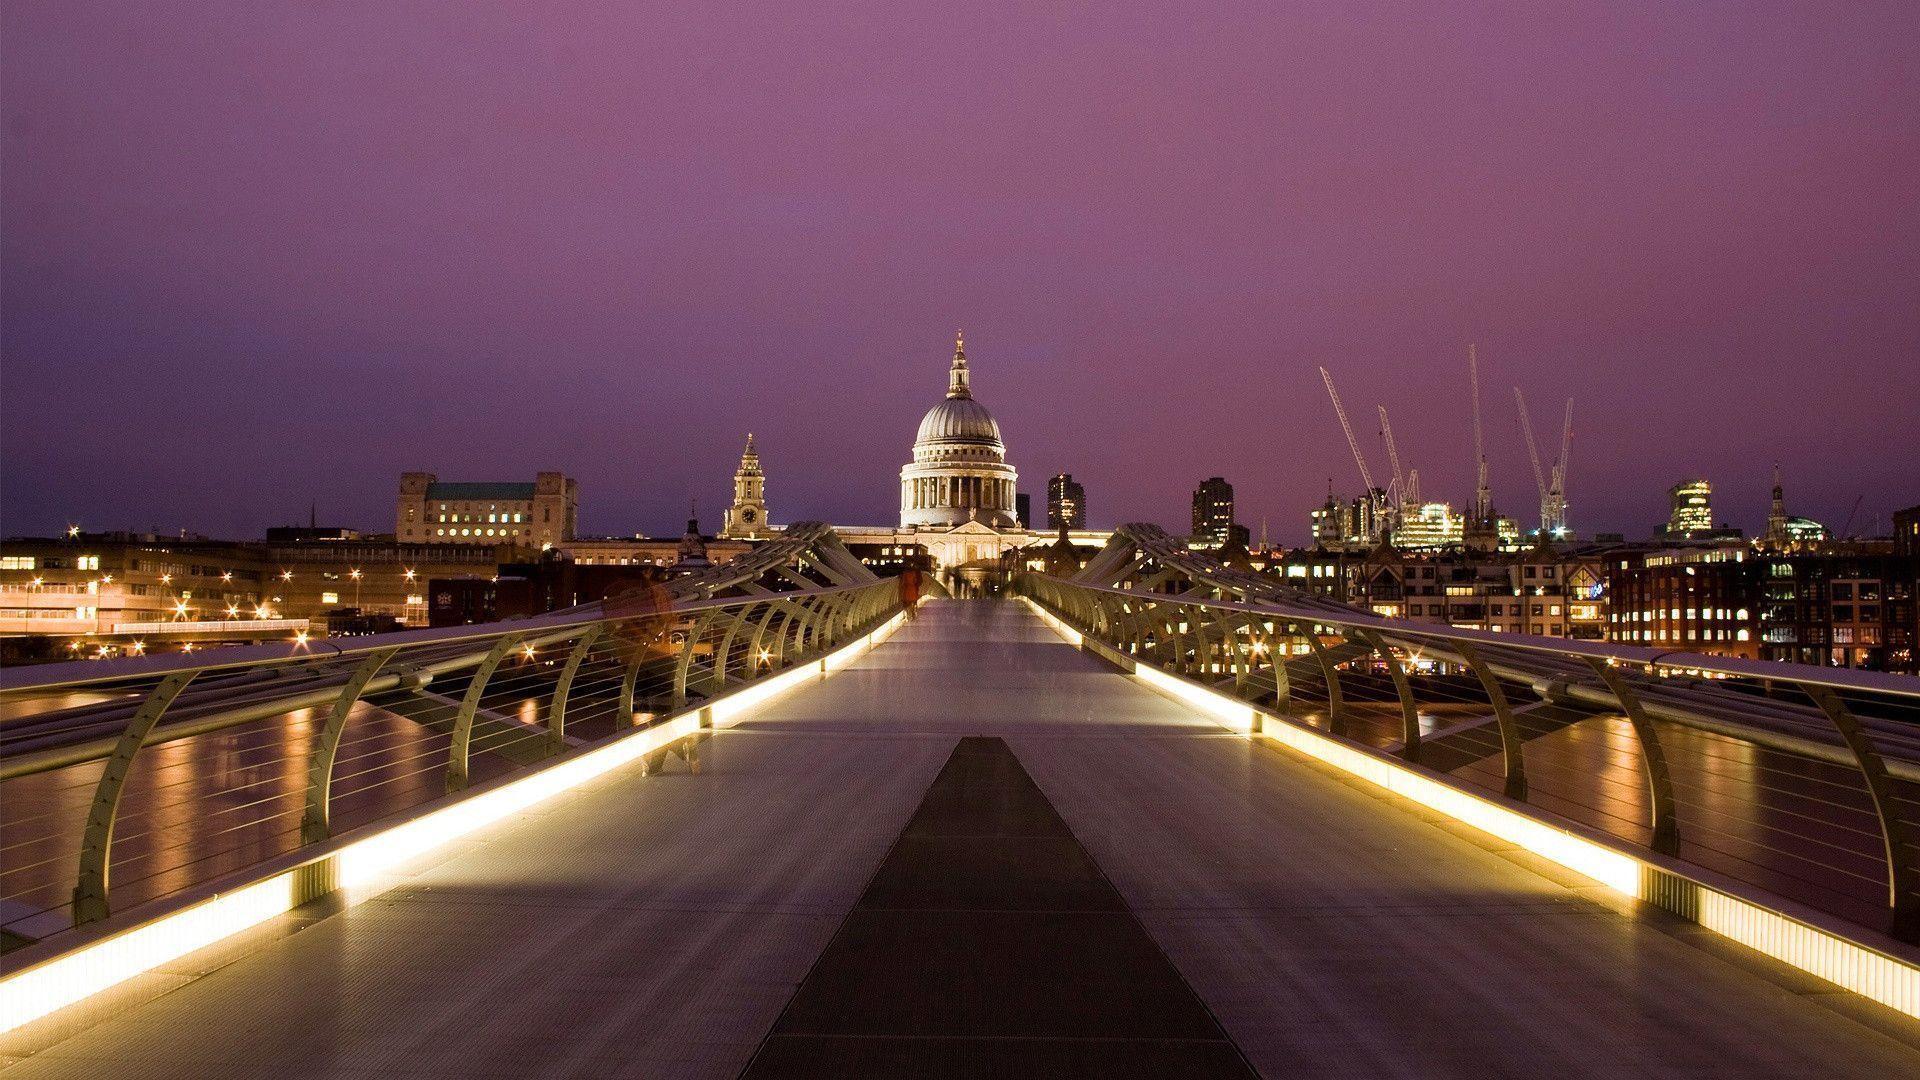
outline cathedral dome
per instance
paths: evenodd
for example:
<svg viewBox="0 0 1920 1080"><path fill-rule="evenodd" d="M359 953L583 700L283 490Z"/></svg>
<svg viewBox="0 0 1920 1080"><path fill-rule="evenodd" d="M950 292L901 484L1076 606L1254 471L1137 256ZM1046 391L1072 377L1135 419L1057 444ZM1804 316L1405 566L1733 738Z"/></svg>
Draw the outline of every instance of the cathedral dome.
<svg viewBox="0 0 1920 1080"><path fill-rule="evenodd" d="M963 443L990 444L994 450L1005 452L998 425L986 407L968 396L944 399L926 413L918 429L916 448L935 443Z"/></svg>
<svg viewBox="0 0 1920 1080"><path fill-rule="evenodd" d="M963 341L957 338L946 397L926 412L917 431L911 460L901 471L901 527L952 528L976 521L996 529L1016 526L1017 472L1007 463L1000 429L988 409L973 399Z"/></svg>

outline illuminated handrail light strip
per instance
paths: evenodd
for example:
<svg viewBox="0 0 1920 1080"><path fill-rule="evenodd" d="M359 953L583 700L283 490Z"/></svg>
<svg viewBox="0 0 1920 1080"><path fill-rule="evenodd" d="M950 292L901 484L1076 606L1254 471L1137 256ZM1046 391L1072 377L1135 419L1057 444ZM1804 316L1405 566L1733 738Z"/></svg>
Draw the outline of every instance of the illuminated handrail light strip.
<svg viewBox="0 0 1920 1080"><path fill-rule="evenodd" d="M1255 714L1271 717L1258 734L1564 866L1628 897L1645 900L1781 962L1905 1014L1920 1019L1920 966L1636 857L1499 804L1250 705L1218 691L1140 663L1133 670L1143 682L1197 708L1235 730L1248 732ZM1079 646L1085 637L1030 597L1021 598L1045 623Z"/></svg>
<svg viewBox="0 0 1920 1080"><path fill-rule="evenodd" d="M844 666L882 642L906 620L898 615L828 655L757 682L676 717L347 844L322 859L335 861L337 884L352 905L385 891L380 875L402 863L605 774L698 731L704 711L716 726L783 692ZM302 867L273 875L144 922L0 978L0 1033L8 1032L206 946L262 924L306 902Z"/></svg>

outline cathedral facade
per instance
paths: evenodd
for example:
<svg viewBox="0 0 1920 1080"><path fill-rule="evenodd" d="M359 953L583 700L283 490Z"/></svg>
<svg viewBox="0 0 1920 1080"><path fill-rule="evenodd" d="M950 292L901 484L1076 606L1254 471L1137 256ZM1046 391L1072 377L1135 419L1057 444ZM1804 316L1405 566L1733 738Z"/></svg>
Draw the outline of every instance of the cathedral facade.
<svg viewBox="0 0 1920 1080"><path fill-rule="evenodd" d="M1005 447L996 421L986 407L973 398L963 336L957 336L945 399L926 412L919 426L911 461L901 468L900 521L901 528L952 528L975 521L995 530L1021 528L1015 512L1017 472L1006 460Z"/></svg>
<svg viewBox="0 0 1920 1080"><path fill-rule="evenodd" d="M1010 553L1030 548L1036 568L1052 535L1035 531L1018 516L1017 470L1009 462L999 426L987 408L974 398L964 338L957 336L944 397L922 416L908 462L900 469L898 526L836 525L842 540L857 549L871 549L881 561L895 561L923 551L932 568L955 582L979 583L1005 571ZM778 527L768 525L763 473L751 435L735 479L734 497L722 536L752 541L779 533ZM1073 531L1072 542L1096 548L1105 542L1106 532Z"/></svg>

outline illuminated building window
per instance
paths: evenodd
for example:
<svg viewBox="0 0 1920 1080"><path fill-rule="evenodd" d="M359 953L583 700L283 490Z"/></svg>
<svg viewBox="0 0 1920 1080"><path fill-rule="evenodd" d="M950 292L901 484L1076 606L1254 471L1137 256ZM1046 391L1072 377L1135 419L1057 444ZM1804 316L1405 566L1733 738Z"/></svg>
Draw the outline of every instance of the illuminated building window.
<svg viewBox="0 0 1920 1080"><path fill-rule="evenodd" d="M338 592L322 592L320 601L324 604L337 604L340 602Z"/></svg>
<svg viewBox="0 0 1920 1080"><path fill-rule="evenodd" d="M37 563L36 558L31 556L0 556L0 570L35 570Z"/></svg>

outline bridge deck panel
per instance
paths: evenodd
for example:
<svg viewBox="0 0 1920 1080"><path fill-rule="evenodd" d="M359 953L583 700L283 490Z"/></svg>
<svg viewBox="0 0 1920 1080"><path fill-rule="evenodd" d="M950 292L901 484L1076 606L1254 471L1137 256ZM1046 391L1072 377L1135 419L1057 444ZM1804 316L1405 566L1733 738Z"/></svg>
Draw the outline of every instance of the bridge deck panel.
<svg viewBox="0 0 1920 1080"><path fill-rule="evenodd" d="M704 772L639 779L624 773L496 831L379 899L324 920L91 1029L47 1046L0 1041L0 1056L38 1051L4 1071L12 1077L146 1075L734 1075L746 1062L868 882L961 735L1000 735L1177 970L1264 1075L1920 1076L1915 1025L1658 914L1624 913L1595 901L1579 880L1267 745L1250 745L1059 642L1019 606L936 602L890 643L832 679L796 692L708 744ZM938 1048L899 1059L911 1068Z"/></svg>

